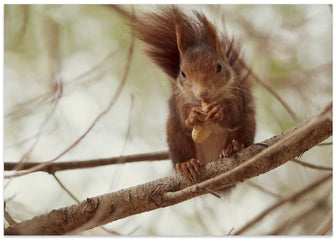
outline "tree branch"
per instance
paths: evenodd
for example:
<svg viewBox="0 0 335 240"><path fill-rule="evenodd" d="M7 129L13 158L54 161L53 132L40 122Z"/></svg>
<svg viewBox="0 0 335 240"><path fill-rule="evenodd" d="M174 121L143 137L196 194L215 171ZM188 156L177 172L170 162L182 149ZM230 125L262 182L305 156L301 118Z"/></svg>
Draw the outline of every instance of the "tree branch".
<svg viewBox="0 0 335 240"><path fill-rule="evenodd" d="M291 117L295 125L297 125L299 124L299 120L297 116L293 110L291 108L275 90L268 84L264 81L259 78L252 70L244 61L240 61L240 62L243 66L259 84L260 84L277 99L283 106L287 111Z"/></svg>
<svg viewBox="0 0 335 240"><path fill-rule="evenodd" d="M315 198L309 199L303 205L303 206L299 212L295 213L287 218L288 219L281 219L284 221L275 228L265 235L288 235L289 231L296 225L302 221L304 221L312 214L317 210L318 210L323 207L322 206L327 200L327 199L331 193L331 189L329 189L333 187L330 186L330 188L324 192L322 192L321 196L322 197L318 196L314 199Z"/></svg>
<svg viewBox="0 0 335 240"><path fill-rule="evenodd" d="M284 204L290 201L293 201L308 193L318 187L322 184L332 179L332 173L329 174L307 186L301 190L290 195L285 197L268 208L261 213L255 218L251 221L249 222L234 234L235 235L240 235L253 226L261 220L271 212Z"/></svg>
<svg viewBox="0 0 335 240"><path fill-rule="evenodd" d="M281 196L282 195L273 192L267 189L266 189L260 185L257 184L251 181L246 181L245 183L255 188L264 193L274 197L276 198L280 198Z"/></svg>
<svg viewBox="0 0 335 240"><path fill-rule="evenodd" d="M74 194L72 194L70 190L67 188L65 186L55 174L54 172L52 175L57 182L64 191L68 193L67 194L76 202L78 203L81 201L77 200L79 199L75 197Z"/></svg>
<svg viewBox="0 0 335 240"><path fill-rule="evenodd" d="M321 226L315 231L313 235L324 235L332 228L333 222L333 217L331 211L326 218L322 224L321 222Z"/></svg>
<svg viewBox="0 0 335 240"><path fill-rule="evenodd" d="M118 99L124 86L129 74L130 66L133 54L134 44L135 38L133 33L132 35L130 45L128 51L127 61L126 63L124 72L120 83L114 94L110 100L108 105L107 106L95 119L92 123L83 134L57 156L54 158L46 162L42 163L39 164L32 168L28 169L24 172L19 172L15 174L5 176L6 180L11 178L25 175L34 172L38 171L39 169L46 168L50 163L54 162L71 150L81 142L94 127L100 120L102 118L108 113Z"/></svg>
<svg viewBox="0 0 335 240"><path fill-rule="evenodd" d="M287 131L281 134L249 147L241 151L229 158L222 159L209 163L201 169L201 182L193 185L186 179L178 175L163 178L130 188L92 198L88 198L78 204L52 211L46 214L39 216L33 218L11 226L5 229L5 234L10 235L25 234L23 235L52 234L62 234L75 233L108 223L133 215L176 204L194 197L207 193L206 187L214 191L232 185L258 175L269 171L283 164L293 158L302 154L309 149L326 139L332 135L332 102L320 114L294 128Z"/></svg>
<svg viewBox="0 0 335 240"><path fill-rule="evenodd" d="M47 172L51 174L59 171L76 169L98 167L108 165L137 162L144 161L152 161L169 159L169 155L168 151L162 151L160 152L138 154L122 156L109 158L96 159L88 160L83 160L63 162L54 162L42 168L38 169L38 171L42 171ZM27 162L21 164L21 170L30 169L42 163L39 162ZM4 162L4 170L9 171L14 170L18 162Z"/></svg>
<svg viewBox="0 0 335 240"><path fill-rule="evenodd" d="M332 167L328 167L316 165L304 162L299 160L300 159L294 158L296 159L292 159L291 161L301 165L305 167L306 167L319 170L331 171L333 170Z"/></svg>

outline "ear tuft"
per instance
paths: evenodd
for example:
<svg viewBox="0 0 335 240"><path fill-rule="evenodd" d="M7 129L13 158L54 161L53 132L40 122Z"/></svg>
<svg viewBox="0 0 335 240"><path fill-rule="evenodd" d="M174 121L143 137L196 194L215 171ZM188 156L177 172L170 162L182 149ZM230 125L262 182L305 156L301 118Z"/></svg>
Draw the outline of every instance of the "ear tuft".
<svg viewBox="0 0 335 240"><path fill-rule="evenodd" d="M202 34L204 38L210 46L211 46L217 51L221 50L220 49L220 41L218 36L217 31L214 25L210 22L208 20L204 14L197 12L195 12L196 15L201 25L201 28Z"/></svg>
<svg viewBox="0 0 335 240"><path fill-rule="evenodd" d="M188 48L193 44L196 39L194 26L193 25L189 18L182 13L180 11L179 14L176 14L175 17L176 32L177 44L180 55L182 57Z"/></svg>

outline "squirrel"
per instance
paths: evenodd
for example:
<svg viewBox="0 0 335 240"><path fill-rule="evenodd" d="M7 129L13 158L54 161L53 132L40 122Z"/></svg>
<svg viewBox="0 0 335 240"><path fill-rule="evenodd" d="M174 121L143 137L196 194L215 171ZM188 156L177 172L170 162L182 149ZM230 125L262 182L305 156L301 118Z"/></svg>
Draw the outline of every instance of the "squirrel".
<svg viewBox="0 0 335 240"><path fill-rule="evenodd" d="M198 179L202 165L220 158L228 157L246 147L253 144L256 126L254 100L251 93L251 81L248 70L245 66L236 41L218 33L214 25L208 20L204 14L194 10L192 15L187 15L175 6L165 6L154 12L146 13L136 16L131 26L136 37L148 45L146 53L165 73L173 79L173 93L169 101L169 116L167 122L167 140L171 159L178 173L192 181ZM208 138L201 143L196 143L192 138L192 129L196 126L210 127L212 131ZM201 107L201 102L205 102L207 107Z"/></svg>

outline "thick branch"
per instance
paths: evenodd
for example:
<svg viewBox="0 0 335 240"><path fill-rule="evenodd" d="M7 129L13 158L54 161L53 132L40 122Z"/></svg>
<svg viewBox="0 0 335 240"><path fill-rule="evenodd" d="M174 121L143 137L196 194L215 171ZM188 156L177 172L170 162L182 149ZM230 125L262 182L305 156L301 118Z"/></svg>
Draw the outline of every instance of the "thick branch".
<svg viewBox="0 0 335 240"><path fill-rule="evenodd" d="M293 158L302 154L309 149L326 139L332 135L332 104L329 104L325 110L317 116L293 129L288 130L282 134L253 145L236 154L230 158L223 159L207 164L201 171L201 182L192 186L188 180L178 175L167 177L126 189L92 198L88 198L78 204L52 211L47 214L39 216L11 226L4 230L6 235L15 234L35 235L38 234L72 234L111 222L129 216L167 206L173 205L208 192L208 188L214 190L221 189L247 179L269 171L288 161Z"/></svg>

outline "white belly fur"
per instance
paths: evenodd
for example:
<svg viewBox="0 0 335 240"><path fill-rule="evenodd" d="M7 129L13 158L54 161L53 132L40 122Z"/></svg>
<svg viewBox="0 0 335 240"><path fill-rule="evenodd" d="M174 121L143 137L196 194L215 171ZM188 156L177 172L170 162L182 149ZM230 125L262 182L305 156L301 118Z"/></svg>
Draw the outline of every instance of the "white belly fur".
<svg viewBox="0 0 335 240"><path fill-rule="evenodd" d="M216 126L213 126L211 135L203 142L199 144L195 143L196 152L196 156L198 160L199 160L203 163L207 163L218 159L218 155L224 144L228 133L227 129L225 129L218 125L214 125Z"/></svg>

